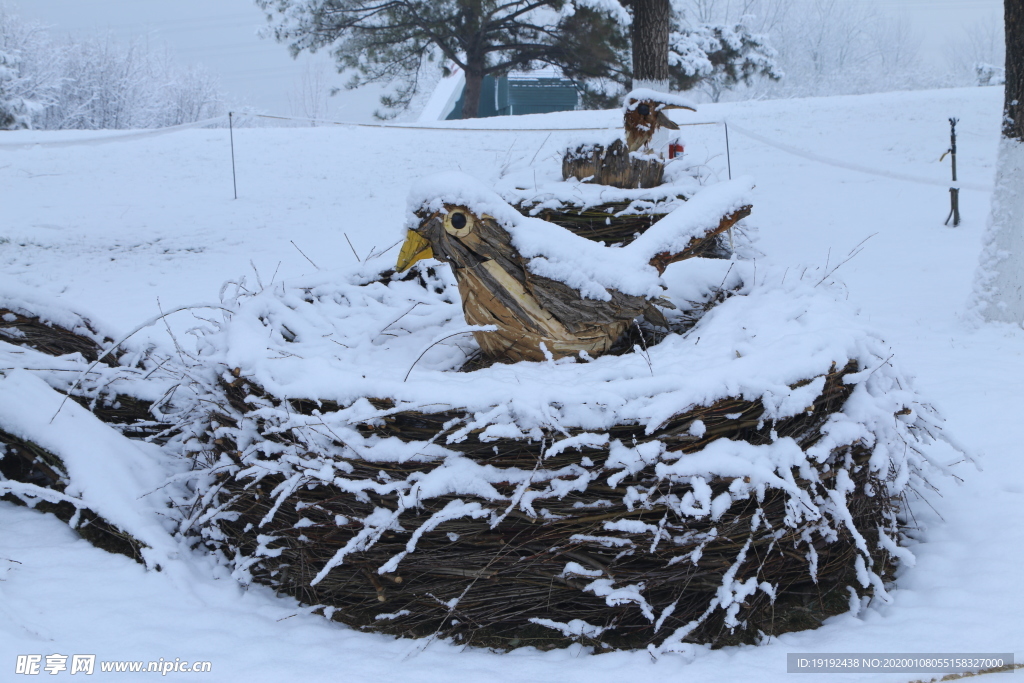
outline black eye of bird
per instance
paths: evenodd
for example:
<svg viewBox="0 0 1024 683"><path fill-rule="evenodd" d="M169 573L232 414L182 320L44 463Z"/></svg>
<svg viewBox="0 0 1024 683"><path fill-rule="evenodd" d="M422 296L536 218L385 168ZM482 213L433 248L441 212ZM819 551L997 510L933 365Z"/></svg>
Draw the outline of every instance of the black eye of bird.
<svg viewBox="0 0 1024 683"><path fill-rule="evenodd" d="M637 108L638 113L643 116L648 116L650 113L650 108L648 104L644 103L645 104L640 104Z"/></svg>
<svg viewBox="0 0 1024 683"><path fill-rule="evenodd" d="M462 212L456 212L451 215L450 221L452 226L457 230L461 230L466 226L467 222L467 217Z"/></svg>

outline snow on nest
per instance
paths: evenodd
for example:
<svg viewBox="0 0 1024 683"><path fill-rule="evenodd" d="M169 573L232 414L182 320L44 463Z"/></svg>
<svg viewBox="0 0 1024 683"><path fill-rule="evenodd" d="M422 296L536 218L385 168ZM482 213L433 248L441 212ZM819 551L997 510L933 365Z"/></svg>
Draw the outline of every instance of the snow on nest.
<svg viewBox="0 0 1024 683"><path fill-rule="evenodd" d="M622 188L583 182L574 178L547 182L533 187L531 179L526 182L516 182L522 178L501 179L496 186L496 191L508 202L515 205L521 204L529 207L531 215L536 215L544 209L560 210L570 208L579 212L591 207L609 204L623 204L627 205L618 213L625 215L642 215L654 213L667 213L682 205L683 201L703 189L698 179L688 176L683 176L671 182L651 188Z"/></svg>
<svg viewBox="0 0 1024 683"><path fill-rule="evenodd" d="M0 292L0 309L5 309L29 318L37 318L44 324L57 326L87 338L101 346L115 335L112 330L99 327L97 322L77 312L72 311L56 303L52 299L41 297L29 287L17 288L6 284L4 291Z"/></svg>
<svg viewBox="0 0 1024 683"><path fill-rule="evenodd" d="M73 401L67 400L27 370L17 369L0 376L0 429L16 437L36 444L60 458L67 475L67 486L63 493L25 483L0 480L0 494L10 492L30 504L39 499L55 502L69 502L77 508L88 508L144 544L140 552L150 566L162 564L177 554L177 545L163 521L167 517L172 487L167 487L169 475L187 469L187 462L174 460L155 445L126 438Z"/></svg>
<svg viewBox="0 0 1024 683"><path fill-rule="evenodd" d="M23 344L23 333L16 327L0 328L0 370L26 369L56 390L67 394L74 387L75 395L95 400L105 396L125 395L148 401L158 401L179 379L173 362L168 365L166 357L156 358L157 349L151 344L130 339L122 341L114 355L107 356L107 362L91 363L78 352L55 357ZM114 343L115 331L100 321L71 310L50 299L37 296L30 292L8 288L0 294L0 308L31 319L36 319L45 325L69 332L94 342L98 352L106 351Z"/></svg>
<svg viewBox="0 0 1024 683"><path fill-rule="evenodd" d="M89 509L145 545L140 551L149 566L163 564L178 551L164 522L172 495L180 494L175 485L168 486L168 479L188 468L188 463L153 444L127 438L74 401L66 399L65 394L108 404L124 396L154 402L167 398L181 381L180 369L168 357L158 358L149 346L128 341L121 346L120 364L91 363L78 352L55 356L34 349L16 326L0 331L0 431L38 445L61 459L65 491L42 488L33 484L0 479L0 494L12 493L31 506L40 500L71 503L76 509ZM40 322L95 342L98 350L110 348L112 331L96 321L30 292L8 289L0 294L0 307ZM154 404L153 416L166 419L159 405Z"/></svg>
<svg viewBox="0 0 1024 683"><path fill-rule="evenodd" d="M542 220L522 215L496 192L470 176L460 172L449 172L426 177L413 186L408 199L407 226L411 230L419 226L423 212L444 211L446 206L463 206L478 215L491 215L511 234L512 241L533 273L563 282L580 291L586 298L609 300L608 288L636 296L658 297L661 293L661 277L649 263L657 253L682 251L692 238L700 236L719 224L721 218L751 202L752 178L745 177L708 186L666 216L631 244L623 248L609 248Z"/></svg>
<svg viewBox="0 0 1024 683"><path fill-rule="evenodd" d="M684 335L673 334L645 351L576 363L571 358L539 363L498 364L466 374L455 371L475 349L463 316L456 286L448 267L417 263L418 280L373 281L368 268L346 274L321 274L227 302L233 312L219 325L200 330L201 360L230 382L237 373L279 399L306 399L338 402L340 409L304 416L267 406L263 418L277 430L310 428L308 448L317 452L316 442L347 444L362 459L435 458L445 455L444 442L428 446L360 434L357 426L402 411L465 410L466 425L448 435L446 443L461 441L471 430L482 430L482 438L540 438L543 431L587 430L596 438L616 424L642 424L650 434L675 414L728 397L763 401L767 419L780 419L803 412L823 389L822 375L853 360L863 370L846 381L858 384L846 405L823 429L825 437L806 454L824 459L834 447L860 441L874 449L872 468L893 474L896 494L924 464L917 447L931 441L918 427L941 434L937 419L886 359L892 355L882 340L867 331L831 293L808 280L760 271L755 283L752 264L694 260L670 267L668 293L678 304L706 297L721 284L742 290L717 306ZM757 482L777 482L774 473L788 471L805 457L789 438L764 446L728 443L676 467L726 476L750 475ZM238 445L244 456L269 447L255 436ZM394 409L376 408L367 398L392 399ZM465 480L474 491L487 482Z"/></svg>

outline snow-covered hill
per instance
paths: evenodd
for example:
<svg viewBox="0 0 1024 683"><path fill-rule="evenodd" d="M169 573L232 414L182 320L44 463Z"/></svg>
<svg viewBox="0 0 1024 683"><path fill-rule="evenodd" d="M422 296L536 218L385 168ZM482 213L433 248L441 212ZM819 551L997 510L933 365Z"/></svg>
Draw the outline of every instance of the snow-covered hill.
<svg viewBox="0 0 1024 683"><path fill-rule="evenodd" d="M913 509L920 526L914 567L904 569L892 603L832 619L816 631L785 635L765 645L653 658L646 653L581 654L578 649L544 653L523 649L505 655L351 632L257 586L245 592L205 557L181 558L152 573L123 557L96 550L52 517L0 502L0 679L12 675L17 654L96 654L100 660L209 660L216 681L449 681L783 680L788 652L1014 652L1024 658L1024 455L1015 421L1024 413L1024 330L1003 326L973 328L963 317L988 208L989 192L965 189L960 193L964 223L957 229L942 226L948 210L948 162L938 160L949 144L949 116L959 117L958 169L963 183L984 187L992 182L1002 91L979 88L832 98L706 105L695 115L673 114L678 122L731 120L731 170L756 178L752 224L759 228L761 261L796 274L807 268L833 269L867 324L882 334L903 369L916 375L917 389L948 418L948 430L978 455L978 468L965 463L956 471L963 481ZM617 126L619 112L578 112L471 122L479 131L346 127L234 130L239 199L232 199L231 157L227 129L194 130L109 144L12 148L9 144L89 139L97 133L7 133L0 140L0 292L51 299L124 332L163 309L215 299L225 279L280 281L313 271L343 268L402 239L406 193L416 178L439 171L459 169L492 184L507 176L538 184L560 172L555 154L576 140L605 134L564 129ZM727 174L722 126L686 126L687 160L711 175ZM739 134L741 129L808 152L880 171L871 175L793 155ZM907 681L924 675L836 675L828 680ZM887 173L935 179L935 186L893 179ZM177 314L174 329L189 327L188 314ZM863 241L863 251L843 262Z"/></svg>

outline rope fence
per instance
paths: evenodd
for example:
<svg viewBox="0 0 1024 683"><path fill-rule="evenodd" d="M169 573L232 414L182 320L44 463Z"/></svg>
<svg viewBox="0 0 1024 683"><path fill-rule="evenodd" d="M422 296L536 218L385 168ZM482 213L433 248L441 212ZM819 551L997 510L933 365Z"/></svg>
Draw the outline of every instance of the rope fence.
<svg viewBox="0 0 1024 683"><path fill-rule="evenodd" d="M817 163L866 174L900 181L951 188L949 181L878 169L833 158L776 141L738 125L734 122L724 119L717 121L682 123L678 126L697 126L722 125L725 131L728 163L731 177L731 155L729 149L729 129L759 143ZM562 132L607 132L620 129L617 127L537 128L514 128L447 126L416 124L348 122L264 114L241 114L237 118L254 118L346 127L447 132L555 133ZM159 129L107 135L90 138L53 141L0 142L0 149L58 148L102 144L155 137L193 128L199 128L231 122L232 114ZM974 183L954 182L952 188L986 192L992 190L991 186Z"/></svg>
<svg viewBox="0 0 1024 683"><path fill-rule="evenodd" d="M953 182L947 181L876 169L831 158L775 141L730 122L731 129L753 140L796 156L827 165L876 176L920 184L934 185L981 191L991 191L993 187L973 183Z"/></svg>
<svg viewBox="0 0 1024 683"><path fill-rule="evenodd" d="M228 114L217 117L156 129L137 130L126 133L119 133L88 138L51 141L8 142L0 142L0 149L58 148L91 145L95 145L161 136L188 129L205 127L228 121Z"/></svg>

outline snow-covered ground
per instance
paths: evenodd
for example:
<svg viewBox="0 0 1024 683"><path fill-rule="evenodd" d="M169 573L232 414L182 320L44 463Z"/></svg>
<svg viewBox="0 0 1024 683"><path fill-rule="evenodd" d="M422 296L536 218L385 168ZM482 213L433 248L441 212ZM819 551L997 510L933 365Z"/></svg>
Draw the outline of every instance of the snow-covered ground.
<svg viewBox="0 0 1024 683"><path fill-rule="evenodd" d="M972 327L964 315L988 210L989 192L961 191L962 226L945 227L949 193L939 185L916 184L817 163L731 132L732 172L755 177L753 225L758 226L764 263L792 271L838 265L867 237L863 250L835 272L866 323L890 343L902 369L916 375L916 386L948 419L947 429L979 457L957 471L962 480L913 510L924 530L913 548L917 566L903 569L891 603L833 619L816 631L787 634L764 645L652 658L647 652L588 655L576 649L544 653L523 649L506 654L358 633L327 621L260 586L243 590L202 555L171 560L158 573L94 548L50 516L0 502L0 679L12 678L17 654L96 654L99 660L209 660L214 681L338 680L481 681L783 680L788 652L1012 652L1024 658L1024 453L1015 424L1024 410L1024 330L1007 326ZM343 266L402 239L406 194L416 179L436 171L461 170L493 185L509 174L541 183L559 173L554 154L573 141L605 134L546 130L618 126L619 112L578 112L472 122L480 131L338 127L235 130L239 199L234 201L227 129L194 130L101 145L11 149L8 143L89 138L97 133L7 133L0 144L0 290L53 300L123 333L163 310L190 303L216 301L223 281L243 276L278 281ZM964 183L988 187L993 179L1002 89L979 88L832 98L706 105L696 114L673 113L679 123L722 119L778 142L881 172L947 179L948 116L959 117L958 171ZM688 159L724 177L726 164L721 126L684 127ZM924 674L832 674L828 681L908 681ZM177 330L190 323L184 312L171 320Z"/></svg>

